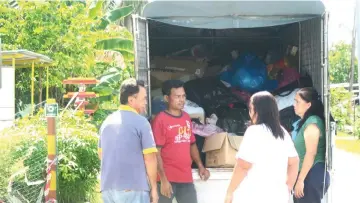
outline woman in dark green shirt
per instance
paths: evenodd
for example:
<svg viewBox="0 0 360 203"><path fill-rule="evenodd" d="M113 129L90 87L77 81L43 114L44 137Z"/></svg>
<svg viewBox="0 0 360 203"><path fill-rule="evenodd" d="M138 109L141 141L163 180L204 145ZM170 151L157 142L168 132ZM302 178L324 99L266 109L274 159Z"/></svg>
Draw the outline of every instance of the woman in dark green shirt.
<svg viewBox="0 0 360 203"><path fill-rule="evenodd" d="M298 153L300 161L298 178L294 190L294 203L320 203L329 186L330 179L329 174L326 170L325 161L326 147L326 143L324 111L323 105L316 91L312 88L302 88L296 93L294 108L297 115L301 118L298 123L296 136L293 138L294 140L295 147Z"/></svg>

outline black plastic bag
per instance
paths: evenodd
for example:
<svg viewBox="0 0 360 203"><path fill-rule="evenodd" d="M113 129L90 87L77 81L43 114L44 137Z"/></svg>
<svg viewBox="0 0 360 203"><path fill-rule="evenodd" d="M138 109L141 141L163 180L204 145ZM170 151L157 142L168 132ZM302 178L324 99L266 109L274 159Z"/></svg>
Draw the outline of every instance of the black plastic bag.
<svg viewBox="0 0 360 203"><path fill-rule="evenodd" d="M245 132L247 128L247 124L250 122L250 118L247 106L245 104L241 103L235 103L233 107L225 106L219 107L216 112L219 119L217 123L217 125L225 131L229 133L233 133L240 136L244 135Z"/></svg>

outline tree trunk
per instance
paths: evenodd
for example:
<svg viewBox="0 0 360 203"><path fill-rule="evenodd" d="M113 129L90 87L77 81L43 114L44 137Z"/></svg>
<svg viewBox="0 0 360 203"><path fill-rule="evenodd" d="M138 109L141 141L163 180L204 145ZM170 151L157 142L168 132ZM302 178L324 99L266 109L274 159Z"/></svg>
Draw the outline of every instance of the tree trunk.
<svg viewBox="0 0 360 203"><path fill-rule="evenodd" d="M42 77L43 69L41 68L39 68L39 95L38 95L39 97L38 100L40 104L42 101L43 86L43 82Z"/></svg>

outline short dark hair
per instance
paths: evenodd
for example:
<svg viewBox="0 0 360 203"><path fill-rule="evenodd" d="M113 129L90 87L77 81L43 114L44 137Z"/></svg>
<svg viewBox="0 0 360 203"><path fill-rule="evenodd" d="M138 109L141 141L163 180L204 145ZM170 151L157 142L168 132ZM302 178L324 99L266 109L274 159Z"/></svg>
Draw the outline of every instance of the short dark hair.
<svg viewBox="0 0 360 203"><path fill-rule="evenodd" d="M179 88L184 87L184 82L183 82L180 80L168 80L164 82L163 81L162 87L162 91L163 95L165 95L169 96L171 93L171 89L175 88L175 89Z"/></svg>
<svg viewBox="0 0 360 203"><path fill-rule="evenodd" d="M274 137L277 138L284 139L285 134L282 128L280 122L280 118L277 103L273 95L266 91L263 91L256 93L251 97L250 102L252 103L254 112L257 116L257 119L255 124L263 124L267 126L271 131Z"/></svg>
<svg viewBox="0 0 360 203"><path fill-rule="evenodd" d="M123 81L120 87L120 102L123 106L124 105L128 104L128 99L129 97L139 93L140 89L140 87L144 87L144 81L140 80L137 80L133 78L130 78Z"/></svg>

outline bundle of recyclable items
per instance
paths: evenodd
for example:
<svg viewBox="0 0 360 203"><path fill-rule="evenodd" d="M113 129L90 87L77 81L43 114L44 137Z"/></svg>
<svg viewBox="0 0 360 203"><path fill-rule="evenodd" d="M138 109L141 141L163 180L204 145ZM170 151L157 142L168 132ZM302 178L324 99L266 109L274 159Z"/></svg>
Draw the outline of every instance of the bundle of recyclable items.
<svg viewBox="0 0 360 203"><path fill-rule="evenodd" d="M271 91L278 87L278 80L270 80L267 75L267 69L266 64L259 59L256 55L249 53L244 53L232 62L229 69L220 74L220 79L228 83L233 87L246 91L250 93L253 93L264 90Z"/></svg>
<svg viewBox="0 0 360 203"><path fill-rule="evenodd" d="M290 132L294 129L293 124L300 119L295 113L293 105L295 96L300 87L312 87L312 79L308 76L301 76L298 71L298 55L296 46L290 46L285 54L272 50L268 51L265 56L259 56L254 53L234 51L229 55L225 57L223 55L217 56L209 52L208 46L196 45L189 49L185 49L171 54L166 57L155 57L152 61L152 114L154 115L166 109L166 103L161 92L161 86L164 81L171 79L179 79L183 81L186 94L185 106L183 110L189 114L192 120L192 130L196 138L196 144L199 150L202 161L206 163L207 167L233 167L235 163L234 157L242 141L245 132L250 122L248 103L253 94L260 91L270 91L277 100L281 125ZM168 72L171 66L172 72ZM193 168L197 167L194 163Z"/></svg>
<svg viewBox="0 0 360 203"><path fill-rule="evenodd" d="M297 70L299 68L294 66L294 58L297 59L297 47L290 46L283 56L276 51L270 50L264 58L264 61L254 54L247 52L240 54L234 51L231 53L233 60L219 76L220 80L230 88L232 93L243 100L243 104L248 104L249 101L252 94L261 91L268 91L273 93L277 101L280 115L281 124L290 132L292 128L292 125L298 118L295 113L293 108L294 98L299 88L307 86L312 86L312 82L309 76L302 77ZM219 125L225 130L234 131L234 128L229 128L229 126L224 126L220 121ZM218 117L222 117L221 113L217 112ZM237 132L233 133L239 133L240 131L238 128Z"/></svg>
<svg viewBox="0 0 360 203"><path fill-rule="evenodd" d="M216 115L214 114L213 114L208 118L206 118L206 123L204 124L200 124L194 121L192 123L192 129L193 133L198 135L200 136L207 137L212 135L216 133L219 133L224 132L220 127L216 126L216 124L218 119Z"/></svg>
<svg viewBox="0 0 360 203"><path fill-rule="evenodd" d="M195 102L199 105L204 108L206 117L210 117L213 113L218 117L217 126L230 133L234 133L242 136L246 128L246 124L249 120L248 109L243 99L232 93L230 89L225 86L217 77L207 77L189 81L184 85L187 96L188 99Z"/></svg>

